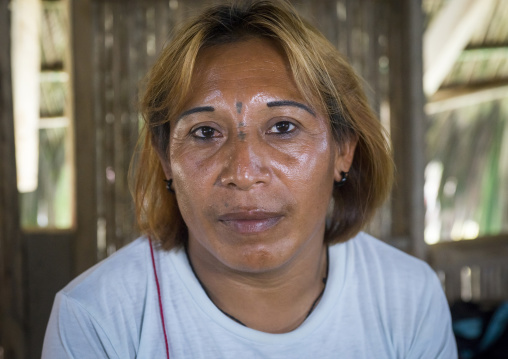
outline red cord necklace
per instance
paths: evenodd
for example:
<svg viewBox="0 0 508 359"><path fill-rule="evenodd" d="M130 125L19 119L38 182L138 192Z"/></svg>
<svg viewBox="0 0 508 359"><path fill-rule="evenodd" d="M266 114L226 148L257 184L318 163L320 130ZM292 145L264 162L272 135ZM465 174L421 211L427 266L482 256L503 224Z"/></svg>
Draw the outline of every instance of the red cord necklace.
<svg viewBox="0 0 508 359"><path fill-rule="evenodd" d="M170 358L169 353L169 348L166 330L165 325L164 315L161 295L160 286L157 273L152 242L150 238L148 238L150 246L151 256L154 273L155 280L157 289L159 306L160 312L160 316L162 324L163 332L164 336L166 353L167 359L169 359Z"/></svg>

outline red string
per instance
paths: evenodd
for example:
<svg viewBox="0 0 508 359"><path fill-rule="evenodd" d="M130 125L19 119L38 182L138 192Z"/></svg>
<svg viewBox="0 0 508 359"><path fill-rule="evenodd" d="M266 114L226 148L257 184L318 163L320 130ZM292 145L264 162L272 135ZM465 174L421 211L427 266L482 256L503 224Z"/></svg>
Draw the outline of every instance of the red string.
<svg viewBox="0 0 508 359"><path fill-rule="evenodd" d="M166 352L167 356L168 359L170 358L169 353L169 347L168 342L165 325L164 315L163 311L162 300L159 282L156 268L153 249L152 242L150 238L148 238L150 245L151 256L153 267L155 278L157 289L159 305L161 321L164 335Z"/></svg>

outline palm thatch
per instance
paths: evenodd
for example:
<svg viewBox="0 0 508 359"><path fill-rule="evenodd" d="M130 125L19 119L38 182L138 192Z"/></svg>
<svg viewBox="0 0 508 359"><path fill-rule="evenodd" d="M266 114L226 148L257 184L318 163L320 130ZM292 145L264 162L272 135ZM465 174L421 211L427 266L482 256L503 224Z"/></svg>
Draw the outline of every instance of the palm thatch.
<svg viewBox="0 0 508 359"><path fill-rule="evenodd" d="M426 136L428 168L426 182L427 223L426 240L430 242L475 238L479 236L494 235L508 232L508 191L506 185L508 181L508 93L488 101L480 101L474 104L465 103L460 107L429 115ZM440 91L447 94L460 93L473 93L482 88L493 88L508 85L508 1L496 1L488 20L476 29L467 46L462 52L441 85ZM423 8L427 15L427 27L436 15L446 4L447 0L423 0Z"/></svg>

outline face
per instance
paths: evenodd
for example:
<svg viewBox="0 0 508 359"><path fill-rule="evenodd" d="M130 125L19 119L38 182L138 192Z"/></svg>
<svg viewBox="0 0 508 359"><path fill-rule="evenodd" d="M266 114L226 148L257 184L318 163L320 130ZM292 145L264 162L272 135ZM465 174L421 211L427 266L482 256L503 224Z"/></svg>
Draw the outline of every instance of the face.
<svg viewBox="0 0 508 359"><path fill-rule="evenodd" d="M183 111L178 118L172 121L168 158L160 157L167 178L172 178L180 211L189 229L189 248L192 257L214 266L235 271L258 272L270 271L301 260L309 250L322 248L326 213L331 198L334 180L341 180L340 171L348 171L355 146L337 146L333 141L328 120L299 94L283 51L270 41L262 39L252 39L236 43L214 46L201 51L198 57L192 80L192 87Z"/></svg>

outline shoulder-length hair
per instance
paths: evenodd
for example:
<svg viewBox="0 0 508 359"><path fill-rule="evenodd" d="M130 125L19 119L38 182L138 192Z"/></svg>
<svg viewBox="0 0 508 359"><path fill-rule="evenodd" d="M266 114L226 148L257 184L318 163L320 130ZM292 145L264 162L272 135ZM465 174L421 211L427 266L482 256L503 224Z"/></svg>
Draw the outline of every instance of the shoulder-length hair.
<svg viewBox="0 0 508 359"><path fill-rule="evenodd" d="M391 188L393 169L390 147L381 125L368 104L358 78L346 60L320 32L299 16L291 5L284 0L243 0L212 6L182 26L163 50L148 75L146 89L141 102L141 109L145 123L139 143L137 159L133 163L133 183L132 190L135 203L137 220L141 231L152 238L161 241L166 249L182 246L187 242L188 231L178 208L175 195L167 191L163 181L164 175L157 153L167 156L169 137L170 122L175 119L188 95L194 67L201 48L231 43L254 37L268 38L278 43L285 52L296 83L304 98L323 112L329 119L334 137L339 148L352 140L358 141L346 185L333 189L333 208L329 212L324 239L328 244L347 240L359 232L386 198Z"/></svg>

